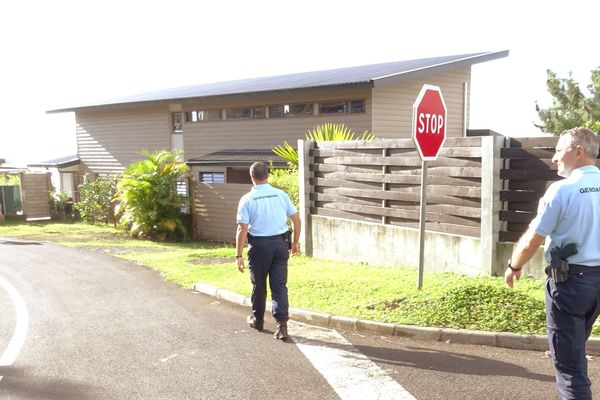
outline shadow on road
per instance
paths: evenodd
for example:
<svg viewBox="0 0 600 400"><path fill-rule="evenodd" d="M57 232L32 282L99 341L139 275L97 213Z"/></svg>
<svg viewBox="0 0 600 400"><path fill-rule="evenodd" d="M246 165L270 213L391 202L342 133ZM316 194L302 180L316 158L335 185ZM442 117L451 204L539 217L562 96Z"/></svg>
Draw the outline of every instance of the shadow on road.
<svg viewBox="0 0 600 400"><path fill-rule="evenodd" d="M489 376L506 376L519 377L546 382L555 382L555 376L532 372L521 366L503 361L471 355L424 348L410 347L406 349L388 348L384 347L354 346L360 351L375 362L398 367L405 367L459 374Z"/></svg>
<svg viewBox="0 0 600 400"><path fill-rule="evenodd" d="M101 391L101 388L94 388L84 384L64 381L40 376L33 376L26 372L28 368L22 367L6 367L0 367L0 376L4 376L0 383L0 398L11 399L24 399L31 400L35 399L54 400L83 400L97 398Z"/></svg>

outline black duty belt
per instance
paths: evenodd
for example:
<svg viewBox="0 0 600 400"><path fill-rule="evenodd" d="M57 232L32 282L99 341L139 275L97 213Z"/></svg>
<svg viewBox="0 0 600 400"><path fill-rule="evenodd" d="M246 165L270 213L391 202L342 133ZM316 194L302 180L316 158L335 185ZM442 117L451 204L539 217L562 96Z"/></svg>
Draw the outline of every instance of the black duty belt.
<svg viewBox="0 0 600 400"><path fill-rule="evenodd" d="M569 274L574 274L590 272L600 271L600 266L588 266L576 264L573 264L569 263Z"/></svg>
<svg viewBox="0 0 600 400"><path fill-rule="evenodd" d="M254 236L250 234L248 234L248 238L255 239L268 239L281 238L285 238L285 233L280 234L271 236Z"/></svg>

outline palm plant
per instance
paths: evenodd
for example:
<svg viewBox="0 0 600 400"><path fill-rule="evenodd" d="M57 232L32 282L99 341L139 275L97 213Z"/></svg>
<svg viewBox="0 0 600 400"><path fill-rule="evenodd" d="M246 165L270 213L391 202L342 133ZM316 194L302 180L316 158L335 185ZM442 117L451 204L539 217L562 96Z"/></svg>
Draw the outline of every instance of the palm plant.
<svg viewBox="0 0 600 400"><path fill-rule="evenodd" d="M376 139L376 136L366 131L357 136L350 128L343 124L326 123L315 127L306 133L305 136L307 140L316 141L339 141L362 140L372 140ZM293 148L287 141L282 144L272 149L275 154L287 160L290 165L297 167L298 165L298 154L297 149Z"/></svg>
<svg viewBox="0 0 600 400"><path fill-rule="evenodd" d="M132 236L144 236L160 240L175 239L187 236L187 230L182 217L181 208L187 201L187 197L177 193L177 182L184 178L190 168L178 158L180 151L158 151L151 154L145 151L141 154L147 158L129 165L125 170L122 178L117 184L118 192L116 200L120 201L115 212L121 216L118 222L128 230Z"/></svg>

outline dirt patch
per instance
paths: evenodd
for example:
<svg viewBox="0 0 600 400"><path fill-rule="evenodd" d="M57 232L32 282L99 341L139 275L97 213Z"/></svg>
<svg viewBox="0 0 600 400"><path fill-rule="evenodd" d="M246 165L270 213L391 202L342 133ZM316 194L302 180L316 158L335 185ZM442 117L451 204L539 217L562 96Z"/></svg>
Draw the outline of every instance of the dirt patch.
<svg viewBox="0 0 600 400"><path fill-rule="evenodd" d="M192 264L199 265L224 264L229 263L234 263L236 259L234 258L236 257L203 257L201 258L195 258L188 261Z"/></svg>
<svg viewBox="0 0 600 400"><path fill-rule="evenodd" d="M78 246L77 248L92 252L103 253L114 255L119 255L131 253L137 253L142 252L151 253L164 252L165 250L161 248L153 247L132 247L110 246Z"/></svg>

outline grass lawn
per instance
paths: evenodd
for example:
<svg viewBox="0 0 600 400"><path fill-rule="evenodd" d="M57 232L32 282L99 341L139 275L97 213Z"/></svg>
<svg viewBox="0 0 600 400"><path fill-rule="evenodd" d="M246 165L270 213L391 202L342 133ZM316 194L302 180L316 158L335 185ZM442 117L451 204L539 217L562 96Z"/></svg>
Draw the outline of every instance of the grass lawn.
<svg viewBox="0 0 600 400"><path fill-rule="evenodd" d="M290 259L288 285L291 306L333 314L394 323L522 333L545 333L544 300L545 280L527 277L521 279L514 290L509 289L499 277L474 277L449 273L425 273L423 289L417 290L417 269L346 263L296 256ZM162 243L131 238L122 231L111 226L95 226L77 223L37 222L19 223L0 223L0 237L13 237L48 241L62 245L96 251L100 250L115 256L149 266L161 272L165 278L188 288L199 281L249 296L251 288L248 273L241 274L236 270L234 246L206 242Z"/></svg>

